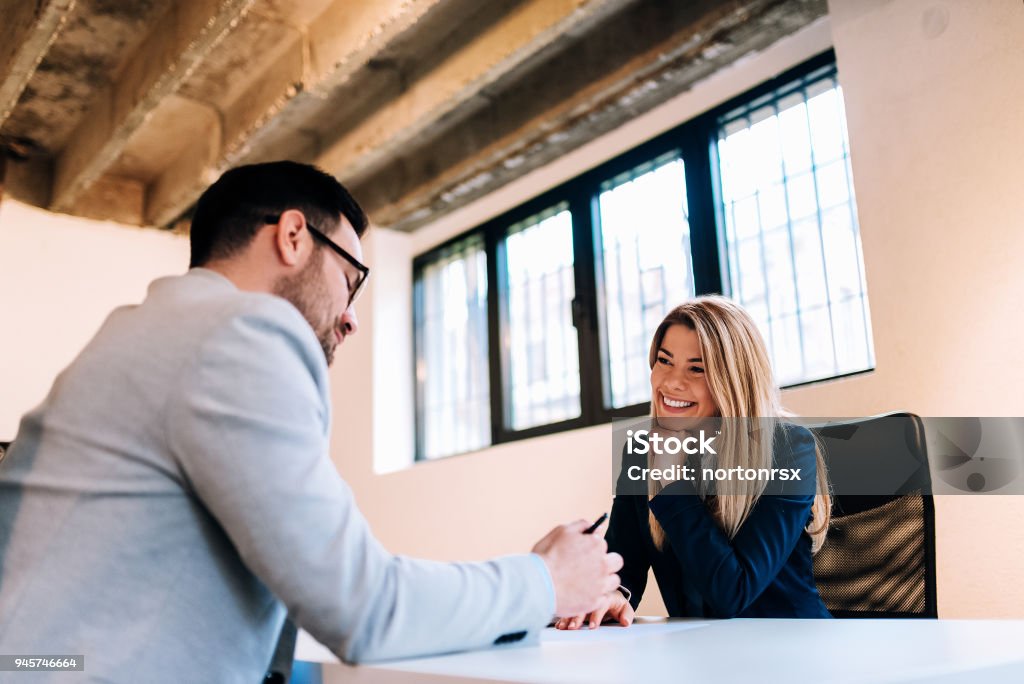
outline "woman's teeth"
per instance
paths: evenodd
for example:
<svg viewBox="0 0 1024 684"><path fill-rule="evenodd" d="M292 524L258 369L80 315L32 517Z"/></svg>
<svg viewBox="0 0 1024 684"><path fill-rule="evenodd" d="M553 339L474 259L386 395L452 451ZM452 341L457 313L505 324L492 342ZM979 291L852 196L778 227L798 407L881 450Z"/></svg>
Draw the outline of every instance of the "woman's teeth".
<svg viewBox="0 0 1024 684"><path fill-rule="evenodd" d="M663 395L663 400L666 405L673 408L688 408L694 406L696 402L691 402L675 400L669 398Z"/></svg>

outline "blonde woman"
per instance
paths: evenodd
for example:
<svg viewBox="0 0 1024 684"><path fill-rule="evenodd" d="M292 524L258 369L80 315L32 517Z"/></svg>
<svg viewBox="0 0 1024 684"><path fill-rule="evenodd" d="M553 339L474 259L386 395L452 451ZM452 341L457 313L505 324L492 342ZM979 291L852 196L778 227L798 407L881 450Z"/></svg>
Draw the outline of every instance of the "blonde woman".
<svg viewBox="0 0 1024 684"><path fill-rule="evenodd" d="M650 350L652 427L668 434L682 422L722 417L715 467L765 469L782 466L799 469L804 483L795 489L783 487L767 492L765 479L715 482L713 492L703 481L648 482L648 496L617 495L614 501L607 536L608 546L624 558L620 594L605 611L558 620L556 626L563 629L593 628L608 620L630 625L652 568L670 617L752 617L831 618L818 593L812 571L812 555L824 542L831 506L826 471L814 438L807 429L778 420L784 414L764 343L750 315L740 306L721 296L704 296L686 302L669 313L654 334ZM750 418L762 430L737 430L731 417ZM700 470L700 461L689 461Z"/></svg>

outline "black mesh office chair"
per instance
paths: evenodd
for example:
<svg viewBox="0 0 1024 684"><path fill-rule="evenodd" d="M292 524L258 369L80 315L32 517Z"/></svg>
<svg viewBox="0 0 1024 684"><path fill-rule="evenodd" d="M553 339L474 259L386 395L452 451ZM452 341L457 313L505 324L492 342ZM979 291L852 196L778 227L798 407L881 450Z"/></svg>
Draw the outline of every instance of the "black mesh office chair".
<svg viewBox="0 0 1024 684"><path fill-rule="evenodd" d="M819 591L827 608L836 618L937 618L934 507L923 424L918 416L907 413L894 413L844 423L812 427L825 449L830 466L839 469L855 467L858 459L871 461L896 455L908 463L917 462L918 467L899 471L907 476L890 494L843 494L841 485L833 499L833 517L826 543L814 558L814 572Z"/></svg>

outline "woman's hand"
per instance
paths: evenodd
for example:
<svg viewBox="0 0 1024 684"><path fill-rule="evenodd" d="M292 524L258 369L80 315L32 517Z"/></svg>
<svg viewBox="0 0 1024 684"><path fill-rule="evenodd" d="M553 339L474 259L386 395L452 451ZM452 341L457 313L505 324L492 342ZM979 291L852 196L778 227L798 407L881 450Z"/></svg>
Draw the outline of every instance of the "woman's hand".
<svg viewBox="0 0 1024 684"><path fill-rule="evenodd" d="M609 595L608 602L589 614L560 618L555 623L556 629L575 630L587 625L590 629L594 629L604 622L616 621L624 627L628 627L634 620L634 610L623 594L616 590Z"/></svg>

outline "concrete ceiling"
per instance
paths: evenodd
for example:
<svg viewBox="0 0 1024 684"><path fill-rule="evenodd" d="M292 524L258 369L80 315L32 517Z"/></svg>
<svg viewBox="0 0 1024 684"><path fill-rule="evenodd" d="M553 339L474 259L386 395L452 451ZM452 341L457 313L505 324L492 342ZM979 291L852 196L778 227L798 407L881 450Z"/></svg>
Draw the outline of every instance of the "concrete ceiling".
<svg viewBox="0 0 1024 684"><path fill-rule="evenodd" d="M285 158L314 162L346 183L378 224L409 231L495 189L676 95L719 68L791 34L827 12L824 0L169 0L0 0L0 148L6 152L6 192L23 200L61 212L139 225L185 228L196 197L225 169L243 163Z"/></svg>

